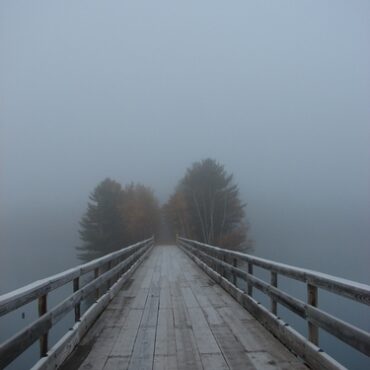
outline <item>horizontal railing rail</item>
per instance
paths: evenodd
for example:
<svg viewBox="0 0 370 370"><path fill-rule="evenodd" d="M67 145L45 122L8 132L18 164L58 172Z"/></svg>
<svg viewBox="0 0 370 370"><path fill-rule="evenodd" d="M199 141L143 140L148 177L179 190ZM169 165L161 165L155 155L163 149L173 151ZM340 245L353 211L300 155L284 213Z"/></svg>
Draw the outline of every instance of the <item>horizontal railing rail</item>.
<svg viewBox="0 0 370 370"><path fill-rule="evenodd" d="M50 351L48 341L48 335L51 328L70 312L74 310L74 320L76 325L73 329L80 337L82 332L86 332L88 325L80 325L90 322L100 314L122 285L131 275L134 270L150 250L154 242L153 237L140 242L63 272L35 282L13 291L0 296L0 316L5 315L33 301L38 300L38 308L39 318L22 329L0 345L0 369L6 367L35 342L40 340L40 356L42 360L39 368L50 366L49 362L45 358L49 357L58 366L72 350L74 346L69 346L67 351L60 351L61 347L66 347L74 333L70 331L66 338ZM49 310L47 308L47 298L49 293L71 282L73 283L73 293ZM81 302L93 294L95 295L95 299L85 314L81 316ZM93 279L83 284L81 277L92 272L94 273ZM60 355L50 356L56 353Z"/></svg>
<svg viewBox="0 0 370 370"><path fill-rule="evenodd" d="M341 365L324 353L319 347L319 327L347 344L370 357L370 333L340 319L318 308L318 288L328 291L366 305L370 305L370 286L307 269L300 268L272 261L236 251L228 250L184 238L178 237L177 241L187 254L197 262L244 306L248 309L287 345L295 347L295 352L313 366L321 362L321 367L329 369L341 368ZM281 328L282 322L277 316L277 307L279 303L307 321L308 327L308 339L304 338L293 329L288 331ZM307 303L281 290L278 286L278 275L280 275L306 283L307 289ZM260 304L253 299L253 287L270 297L270 307L262 309ZM270 272L270 281L266 282L252 274L254 265ZM247 283L245 292L238 288L236 282L238 277Z"/></svg>

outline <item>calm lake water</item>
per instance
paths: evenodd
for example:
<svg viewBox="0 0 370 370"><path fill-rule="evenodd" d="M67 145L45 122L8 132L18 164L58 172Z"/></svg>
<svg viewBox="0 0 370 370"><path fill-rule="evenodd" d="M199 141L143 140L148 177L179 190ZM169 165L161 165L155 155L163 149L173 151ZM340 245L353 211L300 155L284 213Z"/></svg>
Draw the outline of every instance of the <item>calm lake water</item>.
<svg viewBox="0 0 370 370"><path fill-rule="evenodd" d="M263 257L328 273L360 282L370 283L369 263L370 259L370 245L369 210L366 206L350 207L290 207L275 205L254 206L250 203L248 207L255 246L254 254ZM1 215L0 246L0 294L34 281L79 264L74 247L79 244L77 229L78 221L84 209L68 208L55 210L42 207L32 207L32 209L18 209ZM368 308L320 291L319 300L320 307L370 332L370 317ZM330 354L351 369L370 369L370 360L324 333L320 333L321 347ZM5 318L0 318L0 340L4 339L35 318L37 310L36 304L30 304ZM8 369L27 369L37 360L38 347L37 343L18 360L11 365ZM279 316L298 328L302 333L306 334L306 324L299 318L279 306ZM279 279L280 285L300 298L305 299L305 287L300 283L293 284L287 279ZM65 330L73 325L72 316L68 316L51 332L51 343L55 343ZM70 293L72 287L66 287L50 297L50 307L61 297ZM264 303L269 303L262 295L256 294L257 299ZM263 272L257 270L257 274L263 277ZM21 319L24 312L25 318Z"/></svg>

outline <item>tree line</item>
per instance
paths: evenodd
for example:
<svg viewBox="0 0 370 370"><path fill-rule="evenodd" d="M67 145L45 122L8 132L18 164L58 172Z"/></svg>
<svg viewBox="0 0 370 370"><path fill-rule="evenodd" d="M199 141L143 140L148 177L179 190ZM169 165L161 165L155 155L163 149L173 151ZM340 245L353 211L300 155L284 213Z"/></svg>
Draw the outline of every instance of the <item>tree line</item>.
<svg viewBox="0 0 370 370"><path fill-rule="evenodd" d="M131 183L123 188L117 181L107 178L98 184L90 195L86 213L81 219L79 232L82 243L78 248L80 260L90 260L101 256L107 253L117 250L141 240L148 238L157 232L159 223L160 209L156 198L152 190L144 185Z"/></svg>
<svg viewBox="0 0 370 370"><path fill-rule="evenodd" d="M164 239L164 230L169 230L171 242L178 235L226 248L240 250L246 250L252 247L245 211L246 204L241 201L238 187L233 180L233 175L226 172L225 167L212 159L206 159L192 164L181 179L166 204L161 207L152 190L147 186L132 183L124 187L116 181L108 178L99 183L90 195L86 212L80 222L80 237L83 244L78 247L80 259L89 260L100 256L149 237L155 235L157 239Z"/></svg>

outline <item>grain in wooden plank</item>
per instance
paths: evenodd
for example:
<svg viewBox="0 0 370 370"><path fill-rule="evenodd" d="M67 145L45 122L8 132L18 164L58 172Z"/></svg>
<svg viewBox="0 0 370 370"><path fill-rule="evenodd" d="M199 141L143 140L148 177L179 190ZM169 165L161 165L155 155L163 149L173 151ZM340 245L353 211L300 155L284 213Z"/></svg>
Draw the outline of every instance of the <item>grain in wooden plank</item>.
<svg viewBox="0 0 370 370"><path fill-rule="evenodd" d="M147 273L146 268L148 264L149 259L146 259L140 267L135 273L135 276L131 278L127 285L124 287L120 293L125 297L132 297L136 296L137 292L141 287L142 280L143 280Z"/></svg>
<svg viewBox="0 0 370 370"><path fill-rule="evenodd" d="M150 327L146 326L144 327L140 327L137 335L128 369L130 370L143 369L151 369L153 364L154 351L154 347L156 334L156 327Z"/></svg>
<svg viewBox="0 0 370 370"><path fill-rule="evenodd" d="M209 325L222 325L224 324L224 320L214 307L210 306L204 306L206 307L202 307L204 314Z"/></svg>
<svg viewBox="0 0 370 370"><path fill-rule="evenodd" d="M214 289L213 287L204 287L203 289L203 293L207 298L210 302L212 306L216 308L225 307L227 306L227 304Z"/></svg>
<svg viewBox="0 0 370 370"><path fill-rule="evenodd" d="M187 308L191 308L198 307L199 309L199 304L194 295L190 287L182 287L181 290L182 296L183 294L185 304Z"/></svg>
<svg viewBox="0 0 370 370"><path fill-rule="evenodd" d="M207 322L201 309L202 308L188 308L189 315L191 322L194 335L197 345L200 354L220 353L220 350L215 340Z"/></svg>
<svg viewBox="0 0 370 370"><path fill-rule="evenodd" d="M127 356L123 357L119 356L121 357L109 357L103 369L106 370L127 370L129 363L130 357Z"/></svg>
<svg viewBox="0 0 370 370"><path fill-rule="evenodd" d="M136 295L132 302L132 306L131 307L135 309L144 309L149 292L149 288L139 288Z"/></svg>
<svg viewBox="0 0 370 370"><path fill-rule="evenodd" d="M152 264L151 264L147 266L147 270L145 275L143 279L141 280L140 284L140 288L149 288L151 284L152 278L152 277L154 270L152 267Z"/></svg>
<svg viewBox="0 0 370 370"><path fill-rule="evenodd" d="M153 369L156 370L176 370L178 369L177 364L177 360L175 355L169 355L171 356L163 355L157 355L157 353L154 357L154 364Z"/></svg>
<svg viewBox="0 0 370 370"><path fill-rule="evenodd" d="M201 360L204 370L229 370L229 367L221 353L215 353L213 354L201 354Z"/></svg>
<svg viewBox="0 0 370 370"><path fill-rule="evenodd" d="M198 286L194 284L192 287L193 292L198 302L204 313L208 323L211 325L221 325L224 323L223 320L216 310L213 306L211 301L205 293L204 295L204 287Z"/></svg>
<svg viewBox="0 0 370 370"><path fill-rule="evenodd" d="M225 325L221 326L218 325L210 327L214 336L225 358L230 369L235 370L243 369L248 370L253 370L255 369L252 362L245 351L243 346L240 342L235 336L232 332L229 327Z"/></svg>
<svg viewBox="0 0 370 370"><path fill-rule="evenodd" d="M85 344L94 338L97 338L104 329L110 327L122 327L128 314L129 310L129 304L123 306L119 309L110 309L109 305L108 308L104 310L102 314L99 318L91 328L81 340L81 344Z"/></svg>
<svg viewBox="0 0 370 370"><path fill-rule="evenodd" d="M204 293L200 287L196 285L192 285L193 294L198 302L200 307L204 308L207 307L212 306L210 301L206 295Z"/></svg>
<svg viewBox="0 0 370 370"><path fill-rule="evenodd" d="M175 355L176 353L175 332L173 312L172 309L159 309L158 319L157 332L155 347L155 355Z"/></svg>
<svg viewBox="0 0 370 370"><path fill-rule="evenodd" d="M254 351L262 351L267 350L276 360L289 362L294 358L292 354L264 328L261 324L256 321L248 320L240 320L234 316L232 310L225 308L220 308L218 311L234 334L242 344L247 352Z"/></svg>
<svg viewBox="0 0 370 370"><path fill-rule="evenodd" d="M173 309L174 319L175 328L191 328L191 324L188 313L185 306L184 300L182 296L172 296Z"/></svg>
<svg viewBox="0 0 370 370"><path fill-rule="evenodd" d="M160 270L154 270L153 272L152 283L151 281L151 286L154 286L159 288L160 284Z"/></svg>
<svg viewBox="0 0 370 370"><path fill-rule="evenodd" d="M137 335L143 313L143 310L131 309L128 314L126 321L117 338L112 350L110 354L112 356L131 356L132 352Z"/></svg>
<svg viewBox="0 0 370 370"><path fill-rule="evenodd" d="M159 297L155 296L149 296L145 307L141 323L140 324L141 327L146 326L151 327L155 327L157 326L157 322L159 305Z"/></svg>
<svg viewBox="0 0 370 370"><path fill-rule="evenodd" d="M234 299L234 298L224 291L219 291L219 293L222 293L223 297L224 307L226 307L233 311L233 314L240 319L245 320L255 320L251 314Z"/></svg>
<svg viewBox="0 0 370 370"><path fill-rule="evenodd" d="M81 365L79 369L86 370L90 369L99 370L103 369L106 362L108 358L110 352L115 343L115 339L117 338L119 334L120 328L114 327L110 327L104 329L97 338L91 349L89 353Z"/></svg>
<svg viewBox="0 0 370 370"><path fill-rule="evenodd" d="M160 294L160 308L163 309L172 308L172 304L171 297L170 288L168 287L162 287L161 285Z"/></svg>
<svg viewBox="0 0 370 370"><path fill-rule="evenodd" d="M175 328L176 347L177 359L177 366L179 370L190 370L203 369L193 333L191 329L186 327L182 327L180 328Z"/></svg>
<svg viewBox="0 0 370 370"><path fill-rule="evenodd" d="M288 362L277 362L275 358L273 358L268 352L263 351L259 352L252 352L248 354L248 356L257 370L308 370L307 366L297 359L296 361Z"/></svg>

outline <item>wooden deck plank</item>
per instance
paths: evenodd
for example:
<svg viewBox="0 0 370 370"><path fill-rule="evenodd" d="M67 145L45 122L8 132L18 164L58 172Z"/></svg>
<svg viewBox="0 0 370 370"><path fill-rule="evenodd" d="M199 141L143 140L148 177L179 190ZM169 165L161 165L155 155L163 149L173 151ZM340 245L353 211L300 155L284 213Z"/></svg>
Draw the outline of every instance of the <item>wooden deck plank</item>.
<svg viewBox="0 0 370 370"><path fill-rule="evenodd" d="M175 331L173 313L172 309L159 309L158 319L157 334L156 340L155 355L165 355L167 356L176 354Z"/></svg>
<svg viewBox="0 0 370 370"><path fill-rule="evenodd" d="M100 334L94 344L94 350L89 352L87 356L79 368L85 370L90 369L96 369L98 370L103 369L106 362L117 337L119 333L120 327L106 327Z"/></svg>
<svg viewBox="0 0 370 370"><path fill-rule="evenodd" d="M111 352L111 356L130 356L132 352L134 344L139 328L142 316L143 316L143 310L131 309L128 315L124 325L121 330L117 338L114 346Z"/></svg>
<svg viewBox="0 0 370 370"><path fill-rule="evenodd" d="M144 327L140 327L137 336L128 369L130 370L143 369L151 369L153 366L156 329L155 327L150 327L146 326Z"/></svg>
<svg viewBox="0 0 370 370"><path fill-rule="evenodd" d="M161 286L160 293L160 309L165 309L172 308L171 293L170 287L164 286L166 287Z"/></svg>
<svg viewBox="0 0 370 370"><path fill-rule="evenodd" d="M185 304L187 308L190 308L199 307L199 304L194 295L190 287L182 287L181 290L182 296L183 294Z"/></svg>
<svg viewBox="0 0 370 370"><path fill-rule="evenodd" d="M179 370L183 370L202 369L203 367L201 363L200 356L198 352L195 339L191 328L185 327L175 328L176 347L177 365Z"/></svg>
<svg viewBox="0 0 370 370"><path fill-rule="evenodd" d="M233 315L233 311L228 308L220 308L219 311L221 315L233 333L243 345L244 349L248 352L255 352L264 351L269 352L276 361L282 362L289 362L295 359L293 355L261 325L261 324L254 320L241 320Z"/></svg>
<svg viewBox="0 0 370 370"><path fill-rule="evenodd" d="M257 369L276 370L307 370L307 368L302 362L297 359L297 361L287 362L276 361L276 360L271 354L267 352L262 351L260 352L253 352L248 355L254 365Z"/></svg>
<svg viewBox="0 0 370 370"><path fill-rule="evenodd" d="M232 332L228 326L224 325L216 325L212 327L212 332L223 354L230 369L235 370L243 369L248 370L254 370L255 368L252 360L248 356L243 346L237 338Z"/></svg>
<svg viewBox="0 0 370 370"><path fill-rule="evenodd" d="M103 370L127 370L130 358L129 356L124 356L126 357L112 357L108 358Z"/></svg>
<svg viewBox="0 0 370 370"><path fill-rule="evenodd" d="M175 355L167 356L159 355L155 355L154 360L154 364L153 369L156 370L176 370L178 369L177 364L177 360Z"/></svg>
<svg viewBox="0 0 370 370"><path fill-rule="evenodd" d="M154 247L150 256L143 263L110 304L83 339L72 355L68 365L68 369L110 370L115 369L166 369L177 370L210 369L245 369L249 370L262 369L307 369L304 365L267 331L242 307L227 293L213 281L178 248L171 246ZM73 355L77 359L73 366Z"/></svg>
<svg viewBox="0 0 370 370"><path fill-rule="evenodd" d="M216 341L210 329L202 311L201 308L189 308L188 310L192 326L192 328L197 344L198 349L201 354L210 354L221 353Z"/></svg>
<svg viewBox="0 0 370 370"><path fill-rule="evenodd" d="M201 359L204 370L229 370L229 367L225 361L221 353L215 353L213 354L203 354L201 355Z"/></svg>

